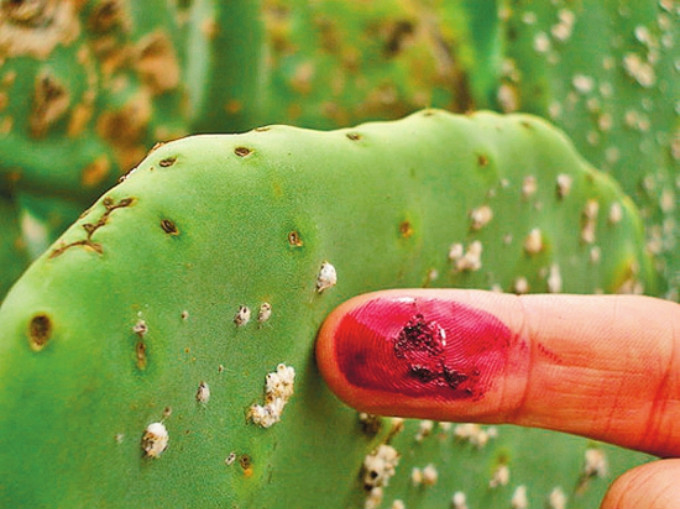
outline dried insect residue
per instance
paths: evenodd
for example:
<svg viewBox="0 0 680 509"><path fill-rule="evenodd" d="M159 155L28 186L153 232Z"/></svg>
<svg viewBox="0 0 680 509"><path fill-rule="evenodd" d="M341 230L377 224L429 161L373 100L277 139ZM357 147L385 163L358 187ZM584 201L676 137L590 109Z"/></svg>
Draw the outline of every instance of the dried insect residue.
<svg viewBox="0 0 680 509"><path fill-rule="evenodd" d="M414 467L411 472L411 482L414 487L418 487L423 486L428 487L432 486L436 484L438 480L438 471L433 464L429 464L423 468Z"/></svg>
<svg viewBox="0 0 680 509"><path fill-rule="evenodd" d="M599 211L599 204L594 198L587 201L582 213L581 240L586 243L591 244L595 242L596 238L596 233L597 219Z"/></svg>
<svg viewBox="0 0 680 509"><path fill-rule="evenodd" d="M460 424L457 424L454 429L454 438L459 441L468 442L475 447L479 449L484 448L490 439L496 438L498 433L497 428L493 426L485 428L476 423L464 423Z"/></svg>
<svg viewBox="0 0 680 509"><path fill-rule="evenodd" d="M547 288L549 293L561 293L562 291L563 283L559 266L559 265L555 263L551 265L549 273L547 279Z"/></svg>
<svg viewBox="0 0 680 509"><path fill-rule="evenodd" d="M533 228L529 233L525 239L524 244L524 250L529 256L533 256L543 251L544 245L542 231L538 228Z"/></svg>
<svg viewBox="0 0 680 509"><path fill-rule="evenodd" d="M527 489L525 485L520 485L514 490L511 500L511 505L512 509L527 509L529 505L527 495Z"/></svg>
<svg viewBox="0 0 680 509"><path fill-rule="evenodd" d="M468 509L467 502L467 498L464 492L458 491L453 494L451 501L451 505L452 509Z"/></svg>
<svg viewBox="0 0 680 509"><path fill-rule="evenodd" d="M522 183L521 192L523 198L528 199L534 195L537 191L537 181L535 176L529 175L524 178Z"/></svg>
<svg viewBox="0 0 680 509"><path fill-rule="evenodd" d="M159 458L162 453L167 449L169 439L169 435L165 425L161 422L154 422L147 426L142 437L141 446L146 457L153 458Z"/></svg>
<svg viewBox="0 0 680 509"><path fill-rule="evenodd" d="M432 486L436 484L438 480L438 471L433 464L428 464L423 468L422 473L422 484L425 486Z"/></svg>
<svg viewBox="0 0 680 509"><path fill-rule="evenodd" d="M489 482L489 488L496 488L501 486L505 486L509 483L510 475L509 467L504 463L498 465L496 469L495 469Z"/></svg>
<svg viewBox="0 0 680 509"><path fill-rule="evenodd" d="M478 231L489 223L493 218L493 212L491 208L487 205L483 205L479 207L472 210L469 215L470 221L470 229L473 231Z"/></svg>
<svg viewBox="0 0 680 509"><path fill-rule="evenodd" d="M418 431L415 437L415 442L422 442L424 438L425 438L431 435L434 427L434 421L430 420L422 420L419 424Z"/></svg>
<svg viewBox="0 0 680 509"><path fill-rule="evenodd" d="M576 490L577 493L582 493L588 486L591 480L597 478L602 478L607 476L609 470L607 458L603 450L595 447L588 447L584 454L584 462L580 478Z"/></svg>
<svg viewBox="0 0 680 509"><path fill-rule="evenodd" d="M263 302L258 310L258 314L257 319L259 323L263 323L269 320L271 316L272 312L272 305L267 302Z"/></svg>
<svg viewBox="0 0 680 509"><path fill-rule="evenodd" d="M453 244L450 248L448 256L453 263L454 267L457 272L474 272L482 268L482 262L481 258L483 250L482 242L478 241L474 241L465 249L462 243Z"/></svg>
<svg viewBox="0 0 680 509"><path fill-rule="evenodd" d="M277 370L266 375L265 397L265 405L254 404L250 407L247 413L247 418L256 424L264 428L268 428L280 421L282 413L288 401L294 392L295 369L282 363L277 366Z"/></svg>
<svg viewBox="0 0 680 509"><path fill-rule="evenodd" d="M583 475L587 477L605 477L608 473L608 462L605 453L601 449L592 447L585 450L584 458Z"/></svg>
<svg viewBox="0 0 680 509"><path fill-rule="evenodd" d="M246 306L240 306L232 321L239 327L245 326L249 322L251 317L251 313L250 309Z"/></svg>
<svg viewBox="0 0 680 509"><path fill-rule="evenodd" d="M206 404L209 400L211 395L209 386L206 382L202 381L200 383L197 391L195 397L198 402L202 404Z"/></svg>
<svg viewBox="0 0 680 509"><path fill-rule="evenodd" d="M374 436L382 429L383 421L381 417L377 415L364 412L360 412L358 415L358 419L361 425L361 427L364 433L370 436Z"/></svg>
<svg viewBox="0 0 680 509"><path fill-rule="evenodd" d="M324 261L321 266L316 280L316 289L318 293L321 293L327 289L332 287L337 284L337 273L335 268L330 262Z"/></svg>
<svg viewBox="0 0 680 509"><path fill-rule="evenodd" d="M389 484L389 480L395 475L400 456L394 447L389 445L381 444L378 448L364 458L362 469L362 476L364 487L368 494L364 507L378 507L382 501L383 495L383 488Z"/></svg>
<svg viewBox="0 0 680 509"><path fill-rule="evenodd" d="M568 498L560 486L553 488L548 497L548 505L550 509L566 509Z"/></svg>
<svg viewBox="0 0 680 509"><path fill-rule="evenodd" d="M573 178L567 174L559 174L556 179L556 188L557 194L560 199L564 199L571 191L572 186L573 182Z"/></svg>
<svg viewBox="0 0 680 509"><path fill-rule="evenodd" d="M528 281L525 277L521 276L515 279L512 290L514 293L519 295L528 293L530 289L530 286Z"/></svg>

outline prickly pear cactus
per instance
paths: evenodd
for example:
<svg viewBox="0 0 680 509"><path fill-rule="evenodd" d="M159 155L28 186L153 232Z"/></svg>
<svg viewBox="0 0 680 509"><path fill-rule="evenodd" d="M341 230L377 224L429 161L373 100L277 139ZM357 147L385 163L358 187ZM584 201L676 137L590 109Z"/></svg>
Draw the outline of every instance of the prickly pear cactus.
<svg viewBox="0 0 680 509"><path fill-rule="evenodd" d="M356 414L328 392L315 367L313 345L317 328L330 309L355 294L387 287L453 286L525 291L581 292L656 289L637 209L609 177L592 169L575 151L565 136L536 117L480 113L465 117L428 109L398 122L367 124L327 133L273 125L241 135L191 137L156 148L124 181L103 195L18 281L0 309L0 505L11 507L292 507L410 507L595 506L611 477L647 457L574 437L540 431L398 420Z"/></svg>

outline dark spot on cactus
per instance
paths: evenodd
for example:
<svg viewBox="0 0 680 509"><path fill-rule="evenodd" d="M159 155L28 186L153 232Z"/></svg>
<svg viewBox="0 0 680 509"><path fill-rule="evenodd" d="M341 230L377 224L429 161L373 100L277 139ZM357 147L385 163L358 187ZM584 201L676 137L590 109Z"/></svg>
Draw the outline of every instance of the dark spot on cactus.
<svg viewBox="0 0 680 509"><path fill-rule="evenodd" d="M124 198L119 201L118 204L113 205L112 203L110 206L108 212L109 212L115 209L129 206L133 203L134 199L132 198Z"/></svg>
<svg viewBox="0 0 680 509"><path fill-rule="evenodd" d="M225 104L224 109L228 114L233 115L240 113L244 108L243 102L235 99L232 99ZM219 26L213 21L215 20L210 20L203 24L204 32L208 38L213 39L219 31Z"/></svg>
<svg viewBox="0 0 680 509"><path fill-rule="evenodd" d="M381 417L373 414L362 413L359 414L359 418L362 430L366 434L370 436L374 436L380 431L382 427L383 421Z"/></svg>
<svg viewBox="0 0 680 509"><path fill-rule="evenodd" d="M159 162L159 166L163 168L166 168L172 166L175 162L177 158L176 156L172 156L163 159Z"/></svg>
<svg viewBox="0 0 680 509"><path fill-rule="evenodd" d="M81 181L84 186L90 188L97 186L102 183L105 178L109 173L111 166L109 159L104 154L84 168L81 177Z"/></svg>
<svg viewBox="0 0 680 509"><path fill-rule="evenodd" d="M519 122L521 126L527 129L532 129L535 127L529 121L523 120Z"/></svg>
<svg viewBox="0 0 680 509"><path fill-rule="evenodd" d="M125 169L135 167L145 155L146 151L143 141L148 132L148 125L151 119L152 111L151 99L149 94L136 94L120 109L102 112L96 123L96 131L101 137L110 142L115 150L119 165Z"/></svg>
<svg viewBox="0 0 680 509"><path fill-rule="evenodd" d="M15 22L23 24L33 24L41 18L43 17L46 2L42 1L10 0L4 0L0 5L2 12L10 19Z"/></svg>
<svg viewBox="0 0 680 509"><path fill-rule="evenodd" d="M234 148L234 152L237 156L241 157L245 157L251 154L253 152L250 148L242 146L241 146Z"/></svg>
<svg viewBox="0 0 680 509"><path fill-rule="evenodd" d="M252 465L252 461L251 457L247 454L240 455L238 460L240 465L243 470L244 476L249 477L252 475L253 471Z"/></svg>
<svg viewBox="0 0 680 509"><path fill-rule="evenodd" d="M143 83L150 89L153 94L161 94L174 89L179 85L181 72L173 44L169 36L160 31L145 36L138 44L135 68Z"/></svg>
<svg viewBox="0 0 680 509"><path fill-rule="evenodd" d="M350 132L352 133L347 133L346 136L349 140L356 141L362 140L360 139L362 138L361 134L354 132Z"/></svg>
<svg viewBox="0 0 680 509"><path fill-rule="evenodd" d="M36 80L33 98L33 107L32 112L29 118L29 123L32 136L39 138L44 137L50 127L64 116L68 109L70 102L70 95L63 84L52 76L46 73L39 74Z"/></svg>
<svg viewBox="0 0 680 509"><path fill-rule="evenodd" d="M300 247L304 244L301 238L299 233L296 231L292 231L288 233L288 242L290 246L296 247Z"/></svg>
<svg viewBox="0 0 680 509"><path fill-rule="evenodd" d="M266 132L270 130L272 128L269 126L262 126L254 129L255 132Z"/></svg>
<svg viewBox="0 0 680 509"><path fill-rule="evenodd" d="M413 228L411 224L408 220L404 220L406 221L401 222L399 226L399 231L401 236L406 239L410 238L413 234L414 233Z"/></svg>
<svg viewBox="0 0 680 509"><path fill-rule="evenodd" d="M142 370L146 368L147 362L146 350L146 346L144 342L140 340L136 343L135 350L136 360L138 369Z"/></svg>
<svg viewBox="0 0 680 509"><path fill-rule="evenodd" d="M87 223L82 225L83 229L85 230L88 235L90 235L96 230L96 226L90 223Z"/></svg>
<svg viewBox="0 0 680 509"><path fill-rule="evenodd" d="M49 340L52 333L52 322L48 315L41 313L34 316L29 323L29 332L30 346L34 351L38 351L42 350Z"/></svg>
<svg viewBox="0 0 680 509"><path fill-rule="evenodd" d="M239 463L243 469L246 469L250 467L252 463L250 456L246 454L242 454L239 458Z"/></svg>
<svg viewBox="0 0 680 509"><path fill-rule="evenodd" d="M77 14L78 9L73 7L72 2L60 2L52 0L2 0L0 4L0 33L4 33L2 48L3 57L28 56L44 62L57 45L62 44L66 47L79 36L81 31Z"/></svg>
<svg viewBox="0 0 680 509"><path fill-rule="evenodd" d="M89 30L95 33L105 33L110 31L118 26L122 25L123 17L123 12L120 0L104 0L94 7L88 19L87 23Z"/></svg>
<svg viewBox="0 0 680 509"><path fill-rule="evenodd" d="M486 167L488 165L489 161L488 157L486 155L482 154L478 154L477 159L478 166L482 167Z"/></svg>
<svg viewBox="0 0 680 509"><path fill-rule="evenodd" d="M414 31L414 26L412 22L408 20L399 20L391 27L383 48L384 55L388 58L391 58L397 55L401 50L405 41Z"/></svg>
<svg viewBox="0 0 680 509"><path fill-rule="evenodd" d="M161 227L165 233L169 234L170 235L179 235L179 231L173 221L167 219L163 219L160 223Z"/></svg>

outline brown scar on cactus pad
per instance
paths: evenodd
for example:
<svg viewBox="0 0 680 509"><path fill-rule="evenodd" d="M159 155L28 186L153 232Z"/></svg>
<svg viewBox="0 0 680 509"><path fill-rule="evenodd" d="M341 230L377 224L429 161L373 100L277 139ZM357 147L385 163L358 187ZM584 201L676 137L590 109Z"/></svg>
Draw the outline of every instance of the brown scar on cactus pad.
<svg viewBox="0 0 680 509"><path fill-rule="evenodd" d="M134 198L123 198L116 203L110 198L105 198L101 203L106 209L96 223L86 223L81 225L86 233L86 239L69 243L53 249L48 258L54 258L61 255L70 248L77 246L81 246L86 247L100 254L104 251L101 245L92 241L92 237L98 229L106 225L112 212L119 209L131 206L135 200Z"/></svg>
<svg viewBox="0 0 680 509"><path fill-rule="evenodd" d="M44 348L51 337L52 333L52 322L48 314L43 313L39 313L32 318L29 324L29 331L28 335L31 348L35 351L39 351Z"/></svg>
<svg viewBox="0 0 680 509"><path fill-rule="evenodd" d="M175 223L172 221L168 219L163 219L160 223L162 230L166 233L170 235L179 235L179 231Z"/></svg>

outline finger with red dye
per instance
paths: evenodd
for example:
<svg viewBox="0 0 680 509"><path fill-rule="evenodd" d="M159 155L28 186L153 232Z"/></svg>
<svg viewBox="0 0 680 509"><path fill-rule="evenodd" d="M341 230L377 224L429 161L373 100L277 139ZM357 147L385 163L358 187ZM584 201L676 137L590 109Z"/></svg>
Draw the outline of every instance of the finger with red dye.
<svg viewBox="0 0 680 509"><path fill-rule="evenodd" d="M574 433L662 456L680 456L680 306L671 302L640 296L511 295L469 290L398 290L362 295L343 304L328 317L319 334L317 345L317 364L330 387L343 401L360 410L378 414L452 421L518 424Z"/></svg>

